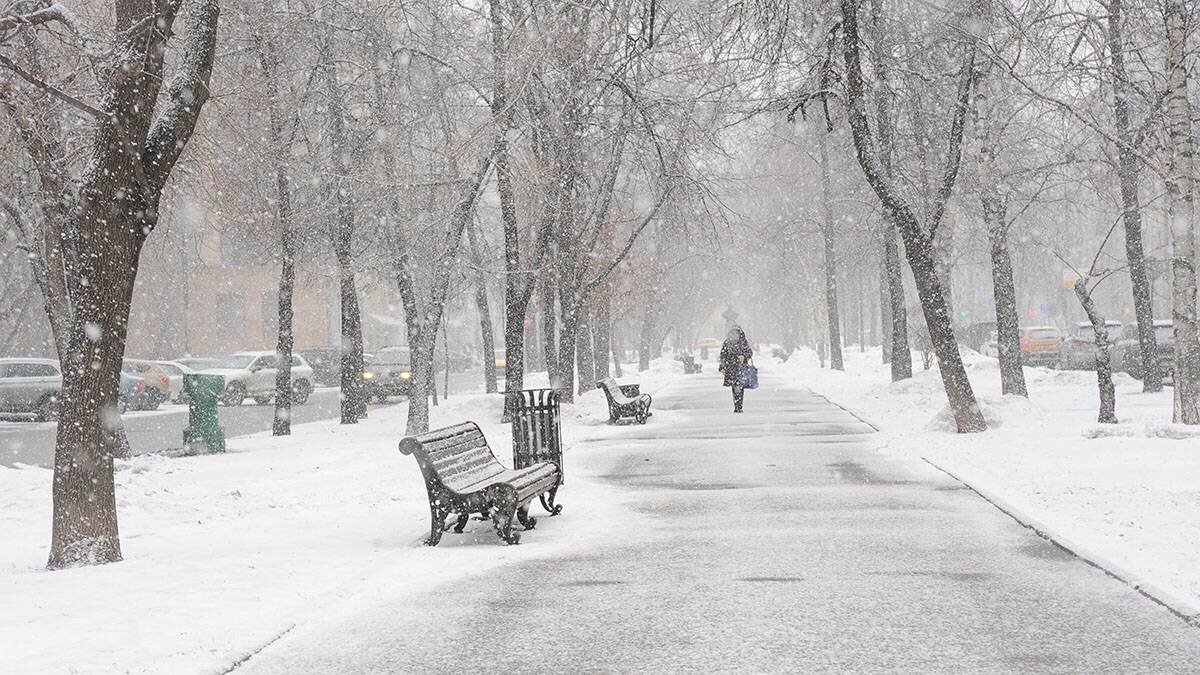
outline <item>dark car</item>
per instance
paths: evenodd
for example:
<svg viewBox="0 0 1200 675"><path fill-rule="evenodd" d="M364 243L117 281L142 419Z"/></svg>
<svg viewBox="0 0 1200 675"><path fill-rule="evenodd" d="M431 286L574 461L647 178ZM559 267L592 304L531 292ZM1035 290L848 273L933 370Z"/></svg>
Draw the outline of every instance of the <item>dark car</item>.
<svg viewBox="0 0 1200 675"><path fill-rule="evenodd" d="M389 396L407 396L411 389L411 353L407 347L389 347L380 350L365 364L362 376L364 387L369 397L384 403Z"/></svg>
<svg viewBox="0 0 1200 675"><path fill-rule="evenodd" d="M1131 337L1121 340L1115 345L1113 355L1114 370L1122 371L1139 380L1143 377L1140 345L1135 330L1130 330ZM1173 383L1174 367L1174 332L1172 320L1167 320L1157 320L1153 321L1158 357L1158 361L1164 380Z"/></svg>
<svg viewBox="0 0 1200 675"><path fill-rule="evenodd" d="M300 354L313 370L313 379L317 384L329 386L336 386L340 384L341 360L341 349L337 347L315 347L294 350Z"/></svg>

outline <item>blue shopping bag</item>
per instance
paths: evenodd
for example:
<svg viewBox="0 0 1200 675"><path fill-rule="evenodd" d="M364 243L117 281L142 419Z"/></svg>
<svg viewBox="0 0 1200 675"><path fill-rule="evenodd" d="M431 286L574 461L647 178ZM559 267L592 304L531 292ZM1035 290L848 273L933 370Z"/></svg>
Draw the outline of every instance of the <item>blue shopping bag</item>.
<svg viewBox="0 0 1200 675"><path fill-rule="evenodd" d="M745 389L756 389L758 386L758 374L756 366L749 364L744 364L739 373L739 385Z"/></svg>

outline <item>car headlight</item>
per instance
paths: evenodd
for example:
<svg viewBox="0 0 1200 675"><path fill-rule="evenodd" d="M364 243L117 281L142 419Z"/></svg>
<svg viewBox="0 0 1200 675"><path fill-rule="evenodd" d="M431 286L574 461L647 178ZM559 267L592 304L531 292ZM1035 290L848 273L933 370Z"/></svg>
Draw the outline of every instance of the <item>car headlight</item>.
<svg viewBox="0 0 1200 675"><path fill-rule="evenodd" d="M403 372L399 375L401 379L407 380L411 379L412 375L410 372Z"/></svg>
<svg viewBox="0 0 1200 675"><path fill-rule="evenodd" d="M362 373L362 379L365 380L370 380L374 378L374 373L369 371L366 371Z"/></svg>

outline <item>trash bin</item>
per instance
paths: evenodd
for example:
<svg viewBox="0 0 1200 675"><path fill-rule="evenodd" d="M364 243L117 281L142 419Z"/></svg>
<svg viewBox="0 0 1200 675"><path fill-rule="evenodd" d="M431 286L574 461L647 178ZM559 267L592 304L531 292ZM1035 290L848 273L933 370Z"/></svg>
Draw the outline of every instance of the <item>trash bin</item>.
<svg viewBox="0 0 1200 675"><path fill-rule="evenodd" d="M225 438L224 433L218 422L217 402L224 391L225 382L223 376L206 374L184 374L184 389L188 397L189 411L189 422L183 433L183 442L188 452L225 452Z"/></svg>
<svg viewBox="0 0 1200 675"><path fill-rule="evenodd" d="M531 389L505 393L512 401L513 466L517 469L526 468L539 462L548 461L555 463L559 470L559 482L545 494L539 496L542 506L554 516L561 512L563 506L554 504L558 488L563 482L564 469L562 453L559 393L553 389Z"/></svg>

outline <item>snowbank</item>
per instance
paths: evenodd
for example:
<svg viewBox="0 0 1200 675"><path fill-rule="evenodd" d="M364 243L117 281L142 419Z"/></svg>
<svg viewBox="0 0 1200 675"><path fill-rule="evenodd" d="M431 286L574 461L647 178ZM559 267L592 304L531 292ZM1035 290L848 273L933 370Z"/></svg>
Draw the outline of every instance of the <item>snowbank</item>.
<svg viewBox="0 0 1200 675"><path fill-rule="evenodd" d="M964 352L968 373L990 429L983 434L956 434L937 370L923 371L916 357L914 378L894 384L877 348L862 353L853 348L845 352L846 372L822 370L811 352L801 352L777 367L791 369L798 386L807 386L849 408L881 428L877 441L881 451L920 457L964 481L1024 521L1185 613L1200 615L1200 444L1200 430L1171 423L1171 388L1156 394L1142 394L1141 383L1123 374L1116 375L1118 425L1096 424L1098 396L1094 372L1027 368L1025 372L1031 397L1001 396L997 361L969 351Z"/></svg>

